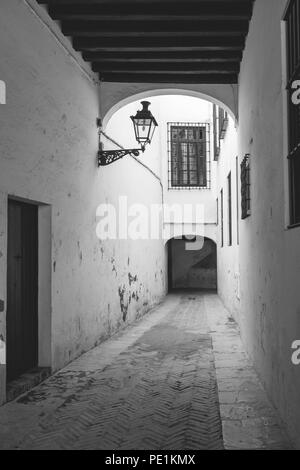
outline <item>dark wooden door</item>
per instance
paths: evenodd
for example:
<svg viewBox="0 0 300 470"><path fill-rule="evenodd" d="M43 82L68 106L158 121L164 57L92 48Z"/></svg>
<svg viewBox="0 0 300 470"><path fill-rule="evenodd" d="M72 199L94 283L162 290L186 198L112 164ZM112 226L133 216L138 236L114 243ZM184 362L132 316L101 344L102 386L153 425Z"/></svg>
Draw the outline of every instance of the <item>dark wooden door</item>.
<svg viewBox="0 0 300 470"><path fill-rule="evenodd" d="M37 206L9 199L8 206L8 255L7 264L8 268L7 275L7 380L10 381L38 365L38 212Z"/></svg>

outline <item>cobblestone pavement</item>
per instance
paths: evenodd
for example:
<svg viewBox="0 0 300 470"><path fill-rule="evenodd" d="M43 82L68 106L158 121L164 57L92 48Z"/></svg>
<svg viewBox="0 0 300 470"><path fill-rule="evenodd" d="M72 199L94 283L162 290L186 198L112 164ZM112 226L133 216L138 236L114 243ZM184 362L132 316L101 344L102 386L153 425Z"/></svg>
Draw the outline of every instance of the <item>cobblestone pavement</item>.
<svg viewBox="0 0 300 470"><path fill-rule="evenodd" d="M149 449L153 450L239 449L285 449L291 447L279 424L276 413L270 404L243 349L236 325L215 294L188 293L170 295L163 304L155 309L141 320L81 357L26 394L0 408L0 449Z"/></svg>

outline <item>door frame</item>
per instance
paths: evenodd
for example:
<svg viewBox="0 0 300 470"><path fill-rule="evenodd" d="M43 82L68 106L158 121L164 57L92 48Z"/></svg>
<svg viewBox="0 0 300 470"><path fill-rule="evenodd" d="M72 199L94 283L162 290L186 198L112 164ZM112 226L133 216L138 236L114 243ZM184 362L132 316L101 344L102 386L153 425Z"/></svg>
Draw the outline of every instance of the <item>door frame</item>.
<svg viewBox="0 0 300 470"><path fill-rule="evenodd" d="M7 293L7 243L8 221L8 200L14 200L26 203L33 204L38 206L38 367L43 368L52 368L52 350L51 346L52 340L52 206L46 203L12 195L0 191L0 405L6 402L6 337Z"/></svg>
<svg viewBox="0 0 300 470"><path fill-rule="evenodd" d="M22 202L9 198L8 203L8 239L7 260L8 264L7 275L7 317L6 321L7 331L6 354L7 378L11 383L27 372L37 368L38 364L38 206Z"/></svg>

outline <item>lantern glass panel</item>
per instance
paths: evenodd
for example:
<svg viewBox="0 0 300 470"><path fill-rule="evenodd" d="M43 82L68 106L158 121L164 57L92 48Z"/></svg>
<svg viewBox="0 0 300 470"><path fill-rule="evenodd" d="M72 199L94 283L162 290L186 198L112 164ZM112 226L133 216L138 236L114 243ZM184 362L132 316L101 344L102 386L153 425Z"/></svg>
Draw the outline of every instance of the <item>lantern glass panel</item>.
<svg viewBox="0 0 300 470"><path fill-rule="evenodd" d="M149 137L149 133L151 126L151 121L147 119L147 120L140 121L137 126L138 141L143 141L143 142L147 141Z"/></svg>
<svg viewBox="0 0 300 470"><path fill-rule="evenodd" d="M157 126L155 119L152 115L148 108L151 103L144 101L141 103L143 106L143 110L137 111L136 116L130 116L133 122L136 139L141 145L148 143L150 143L156 126Z"/></svg>
<svg viewBox="0 0 300 470"><path fill-rule="evenodd" d="M149 140L151 143L155 130L156 126L153 122L152 125L152 127L150 127L149 132Z"/></svg>

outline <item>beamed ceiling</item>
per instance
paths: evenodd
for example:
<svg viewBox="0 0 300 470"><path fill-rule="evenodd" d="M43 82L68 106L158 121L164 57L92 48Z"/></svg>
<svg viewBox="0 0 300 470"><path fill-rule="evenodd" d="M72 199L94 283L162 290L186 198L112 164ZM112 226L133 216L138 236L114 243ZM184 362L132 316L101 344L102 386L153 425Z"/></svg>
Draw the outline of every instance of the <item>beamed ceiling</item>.
<svg viewBox="0 0 300 470"><path fill-rule="evenodd" d="M49 14L54 20L59 21L64 35L72 38L74 48L82 53L84 59L92 64L93 70L99 74L100 80L110 82L183 83L237 83L240 65L250 22L254 0L50 0L46 1L38 0L38 3L47 5Z"/></svg>

